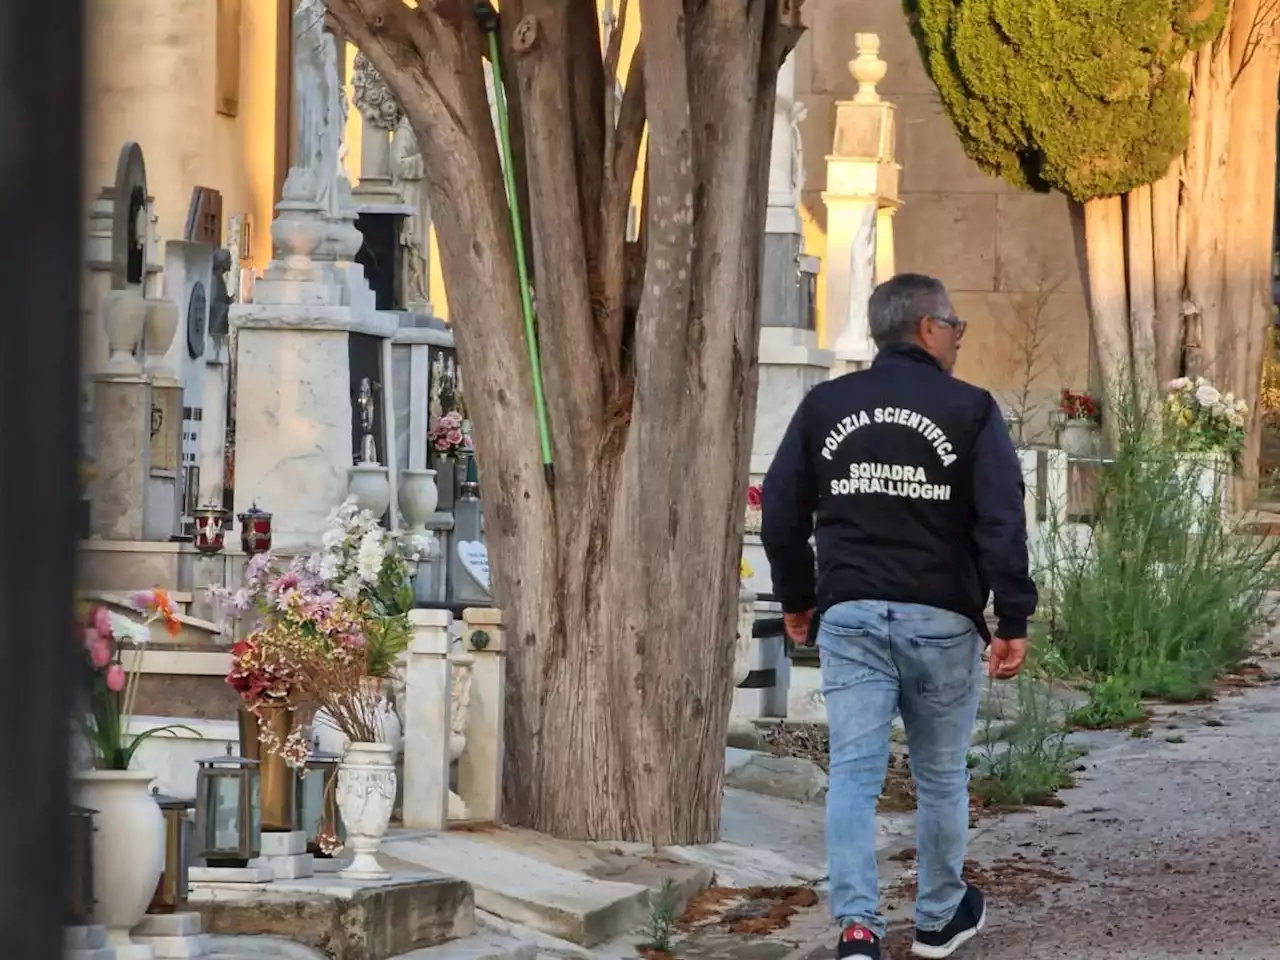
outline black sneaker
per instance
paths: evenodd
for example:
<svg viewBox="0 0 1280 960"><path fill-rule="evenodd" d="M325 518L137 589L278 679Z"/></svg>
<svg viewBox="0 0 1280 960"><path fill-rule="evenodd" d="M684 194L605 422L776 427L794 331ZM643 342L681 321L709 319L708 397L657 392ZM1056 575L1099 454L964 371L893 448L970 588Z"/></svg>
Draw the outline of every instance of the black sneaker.
<svg viewBox="0 0 1280 960"><path fill-rule="evenodd" d="M942 960L953 955L959 947L977 935L985 925L986 917L984 897L978 888L970 884L952 920L939 931L924 931L917 928L912 949L913 955L930 960Z"/></svg>
<svg viewBox="0 0 1280 960"><path fill-rule="evenodd" d="M855 924L845 928L838 943L836 952L837 960L844 960L844 958L871 958L871 960L880 960L881 956L880 947L880 938L864 926Z"/></svg>

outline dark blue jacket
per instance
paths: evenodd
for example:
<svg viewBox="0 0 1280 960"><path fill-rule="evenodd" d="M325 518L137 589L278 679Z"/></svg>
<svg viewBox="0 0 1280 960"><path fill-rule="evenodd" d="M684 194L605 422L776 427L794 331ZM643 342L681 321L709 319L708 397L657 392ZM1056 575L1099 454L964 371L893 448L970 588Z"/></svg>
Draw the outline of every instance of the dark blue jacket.
<svg viewBox="0 0 1280 960"><path fill-rule="evenodd" d="M874 600L925 604L967 615L987 637L984 609L993 590L999 637L1024 638L1038 599L1029 571L1022 471L997 405L988 392L950 376L920 347L904 344L882 349L869 369L822 383L807 394L791 422L763 484L762 538L772 571L774 590L786 611L825 610L843 601ZM810 536L817 536L816 576Z"/></svg>

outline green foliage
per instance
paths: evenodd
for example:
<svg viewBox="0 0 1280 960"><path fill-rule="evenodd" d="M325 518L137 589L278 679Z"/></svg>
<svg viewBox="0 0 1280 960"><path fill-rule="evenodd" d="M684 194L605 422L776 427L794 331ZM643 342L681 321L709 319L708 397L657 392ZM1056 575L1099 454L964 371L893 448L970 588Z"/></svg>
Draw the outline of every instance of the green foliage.
<svg viewBox="0 0 1280 960"><path fill-rule="evenodd" d="M1218 35L1226 19L1227 0L1196 0L905 0L905 7L925 63L968 155L986 170L1021 188L1056 189L1079 201L1119 194L1162 177L1173 159L1184 150L1188 135L1188 77L1177 67L1185 54Z"/></svg>
<svg viewBox="0 0 1280 960"><path fill-rule="evenodd" d="M1069 528L1050 530L1043 571L1052 645L1066 671L1100 678L1091 689L1089 704L1071 718L1076 724L1093 727L1121 725L1141 718L1140 698L1153 695L1177 701L1200 700L1212 694L1211 680L1237 665L1249 651L1251 630L1258 622L1265 593L1275 580L1276 542L1238 532L1222 513L1220 497L1202 494L1191 462L1177 454L1174 441L1145 419L1143 404L1131 403L1116 407L1121 442L1113 461L1101 473L1098 511L1090 536L1083 538Z"/></svg>
<svg viewBox="0 0 1280 960"><path fill-rule="evenodd" d="M673 880L665 877L659 890L652 900L646 931L645 948L670 955L673 938L677 927L680 893Z"/></svg>
<svg viewBox="0 0 1280 960"><path fill-rule="evenodd" d="M1048 803L1061 788L1070 785L1070 770L1078 754L1066 741L1066 732L1048 686L1037 678L1041 672L1033 662L1016 680L1017 724L1003 745L988 741L984 775L972 781L973 792L988 803L1000 806L1020 806Z"/></svg>

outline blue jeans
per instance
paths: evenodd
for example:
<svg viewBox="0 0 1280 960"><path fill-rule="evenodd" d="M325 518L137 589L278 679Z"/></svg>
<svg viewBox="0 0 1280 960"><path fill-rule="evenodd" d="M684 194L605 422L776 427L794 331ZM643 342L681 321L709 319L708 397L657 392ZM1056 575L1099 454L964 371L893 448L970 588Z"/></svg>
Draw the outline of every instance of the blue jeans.
<svg viewBox="0 0 1280 960"><path fill-rule="evenodd" d="M822 683L830 730L830 776L827 803L827 839L832 917L843 927L858 923L883 937L886 922L879 912L875 813L889 761L891 723L898 712L905 723L911 770L917 793L917 859L919 878L915 917L919 929L938 930L949 924L966 890L961 875L967 844L969 819L967 754L976 721L980 690L982 640L971 620L963 615L923 605L863 601L837 604L823 615L818 636Z"/></svg>

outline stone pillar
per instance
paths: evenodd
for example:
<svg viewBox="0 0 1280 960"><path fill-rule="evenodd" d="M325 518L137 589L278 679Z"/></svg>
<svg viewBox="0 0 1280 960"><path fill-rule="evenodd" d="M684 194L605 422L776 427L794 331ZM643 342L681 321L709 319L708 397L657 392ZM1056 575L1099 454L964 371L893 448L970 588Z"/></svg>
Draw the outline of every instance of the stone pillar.
<svg viewBox="0 0 1280 960"><path fill-rule="evenodd" d="M503 771L506 673L506 647L501 610L468 608L463 611L463 645L473 659L466 747L458 761L458 792L465 802L473 821L496 824L501 818L502 778Z"/></svg>
<svg viewBox="0 0 1280 960"><path fill-rule="evenodd" d="M897 210L897 205L881 205L877 211L875 261L875 281L877 285L888 280L896 274L893 223L893 217Z"/></svg>
<svg viewBox="0 0 1280 960"><path fill-rule="evenodd" d="M406 827L440 830L447 828L450 767L451 706L452 681L449 656L452 616L448 611L415 609L409 612L412 635L408 651L403 712L404 747L403 822Z"/></svg>
<svg viewBox="0 0 1280 960"><path fill-rule="evenodd" d="M877 280L892 267L892 236L880 237L878 227L889 224L889 214L881 215L881 210L897 207L899 166L894 162L895 106L881 99L875 87L885 74L886 66L879 56L879 37L874 34L856 34L858 56L848 64L850 71L860 87L852 100L838 103L833 148L827 159L827 188L822 197L828 209L826 298L825 315L833 334L838 375L867 366L876 352L868 329L867 302Z"/></svg>

